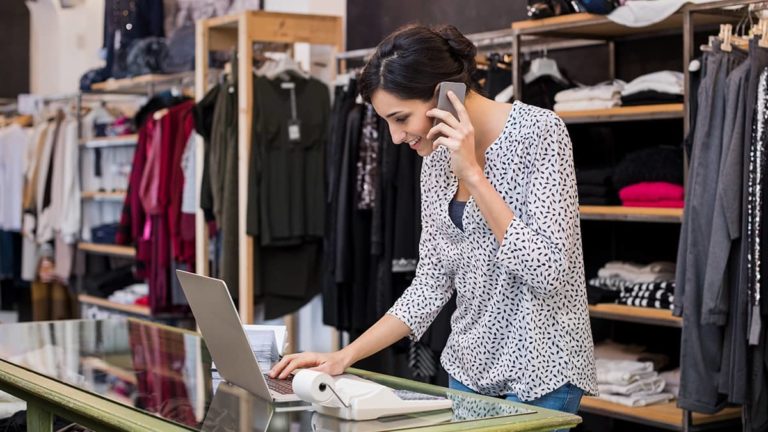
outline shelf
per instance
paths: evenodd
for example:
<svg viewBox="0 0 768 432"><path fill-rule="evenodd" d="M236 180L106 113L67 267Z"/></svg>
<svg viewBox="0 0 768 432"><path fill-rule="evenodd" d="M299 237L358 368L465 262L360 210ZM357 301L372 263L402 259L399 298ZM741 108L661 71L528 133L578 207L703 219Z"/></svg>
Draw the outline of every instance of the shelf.
<svg viewBox="0 0 768 432"><path fill-rule="evenodd" d="M683 209L677 208L656 208L634 207L612 206L595 206L581 205L580 210L582 220L601 220L624 221L649 222L672 223L679 223L682 221Z"/></svg>
<svg viewBox="0 0 768 432"><path fill-rule="evenodd" d="M130 135L126 135L110 137L101 137L82 141L81 145L86 148L99 148L118 147L135 146L138 140L138 135L134 134Z"/></svg>
<svg viewBox="0 0 768 432"><path fill-rule="evenodd" d="M81 363L84 369L88 369L97 370L116 377L121 380L134 385L137 385L137 380L136 375L133 371L108 363L103 359L96 357L90 356L82 358ZM81 301L86 303L92 299L102 300L95 297L84 295L80 295L80 297L85 297L87 301L81 300Z"/></svg>
<svg viewBox="0 0 768 432"><path fill-rule="evenodd" d="M125 199L126 193L125 191L105 192L97 191L85 191L87 192L82 192L81 197L83 200L106 201L122 201Z"/></svg>
<svg viewBox="0 0 768 432"><path fill-rule="evenodd" d="M589 305L589 311L591 317L653 325L664 326L682 328L682 319L678 317L673 316L670 310L647 308L608 303Z"/></svg>
<svg viewBox="0 0 768 432"><path fill-rule="evenodd" d="M633 121L667 119L682 119L684 114L684 105L680 103L678 104L665 104L638 106L618 107L609 109L577 111L559 111L555 112L568 124Z"/></svg>
<svg viewBox="0 0 768 432"><path fill-rule="evenodd" d="M82 242L77 244L79 250L97 254L110 255L120 257L132 258L135 257L135 251L134 247L107 244L89 243Z"/></svg>
<svg viewBox="0 0 768 432"><path fill-rule="evenodd" d="M115 93L138 94L146 94L148 95L169 89L174 86L181 86L182 83L194 82L194 71L190 71L173 74L150 74L138 76L130 78L116 79L112 79L102 82L93 84L91 88L93 92Z"/></svg>
<svg viewBox="0 0 768 432"><path fill-rule="evenodd" d="M512 23L512 30L522 35L550 36L568 38L599 39L606 40L639 35L655 35L661 32L667 32L674 31L678 33L683 29L683 14L678 12L655 24L649 26L637 28L620 25L610 20L606 16L586 13L571 14L535 20L525 20ZM735 19L722 16L701 14L695 14L693 19L696 25L716 25Z"/></svg>
<svg viewBox="0 0 768 432"><path fill-rule="evenodd" d="M628 407L592 397L585 396L581 402L580 411L653 426L667 429L682 430L683 410L677 407L675 401L644 407ZM711 415L692 413L694 427L719 422L741 420L741 408L726 408L718 413Z"/></svg>
<svg viewBox="0 0 768 432"><path fill-rule="evenodd" d="M78 300L82 303L98 306L104 308L131 314L144 316L147 317L151 316L150 308L147 306L122 304L110 301L106 299L84 294L78 295Z"/></svg>

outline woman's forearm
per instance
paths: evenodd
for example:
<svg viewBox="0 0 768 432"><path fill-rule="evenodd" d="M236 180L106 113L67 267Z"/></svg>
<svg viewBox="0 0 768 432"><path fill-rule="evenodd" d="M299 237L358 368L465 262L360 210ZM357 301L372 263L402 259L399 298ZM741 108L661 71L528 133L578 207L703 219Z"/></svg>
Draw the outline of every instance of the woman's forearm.
<svg viewBox="0 0 768 432"><path fill-rule="evenodd" d="M483 174L481 169L469 176L465 177L465 181L470 193L474 198L477 205L481 213L485 219L498 242L500 246L503 241L508 227L515 216L511 209L498 192Z"/></svg>
<svg viewBox="0 0 768 432"><path fill-rule="evenodd" d="M341 350L347 360L347 364L351 365L358 361L368 357L388 347L411 333L411 329L401 320L389 314L385 315L353 342Z"/></svg>

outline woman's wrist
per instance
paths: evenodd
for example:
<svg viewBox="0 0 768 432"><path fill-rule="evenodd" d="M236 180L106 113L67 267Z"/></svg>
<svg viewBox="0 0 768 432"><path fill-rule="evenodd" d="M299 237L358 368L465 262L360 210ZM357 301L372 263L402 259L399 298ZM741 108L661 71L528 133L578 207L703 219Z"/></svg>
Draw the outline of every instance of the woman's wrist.
<svg viewBox="0 0 768 432"><path fill-rule="evenodd" d="M476 168L471 169L460 178L467 186L470 190L476 187L486 180L485 175L482 169L478 166L474 167Z"/></svg>
<svg viewBox="0 0 768 432"><path fill-rule="evenodd" d="M356 353L354 351L354 343L345 347L338 351L340 358L343 363L345 368L349 367L353 364L358 360Z"/></svg>

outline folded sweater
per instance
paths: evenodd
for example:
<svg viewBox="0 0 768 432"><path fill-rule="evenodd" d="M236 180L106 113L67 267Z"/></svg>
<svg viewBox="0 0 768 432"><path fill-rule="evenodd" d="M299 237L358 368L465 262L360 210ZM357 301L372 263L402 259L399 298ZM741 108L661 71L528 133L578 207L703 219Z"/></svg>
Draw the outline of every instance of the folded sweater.
<svg viewBox="0 0 768 432"><path fill-rule="evenodd" d="M623 206L627 207L631 207L656 208L684 208L684 200L664 200L662 201L622 201Z"/></svg>
<svg viewBox="0 0 768 432"><path fill-rule="evenodd" d="M683 201L684 197L684 189L682 185L665 182L642 182L627 186L619 190L619 195L622 201L637 202L674 201Z"/></svg>

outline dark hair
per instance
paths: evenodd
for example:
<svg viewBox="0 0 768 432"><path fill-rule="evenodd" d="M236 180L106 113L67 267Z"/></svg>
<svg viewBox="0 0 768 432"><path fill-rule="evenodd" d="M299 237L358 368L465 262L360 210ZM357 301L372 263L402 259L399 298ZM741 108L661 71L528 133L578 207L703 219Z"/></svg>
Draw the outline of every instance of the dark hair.
<svg viewBox="0 0 768 432"><path fill-rule="evenodd" d="M432 28L422 25L408 25L393 32L380 43L362 71L359 83L360 92L363 99L369 102L373 93L378 89L383 89L402 99L416 99L427 101L433 98L436 85L443 81L464 82L468 88L480 90L472 77L476 69L475 55L477 50L474 44L451 25Z"/></svg>

